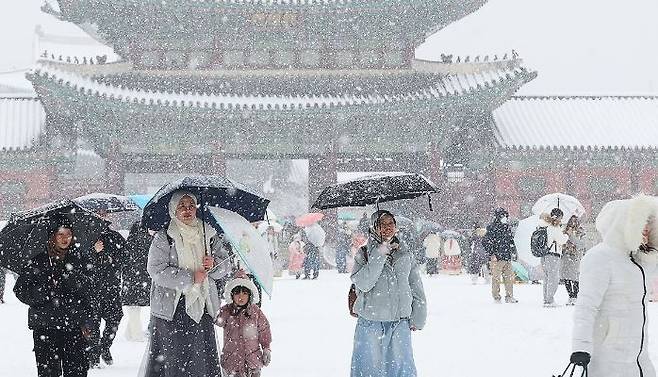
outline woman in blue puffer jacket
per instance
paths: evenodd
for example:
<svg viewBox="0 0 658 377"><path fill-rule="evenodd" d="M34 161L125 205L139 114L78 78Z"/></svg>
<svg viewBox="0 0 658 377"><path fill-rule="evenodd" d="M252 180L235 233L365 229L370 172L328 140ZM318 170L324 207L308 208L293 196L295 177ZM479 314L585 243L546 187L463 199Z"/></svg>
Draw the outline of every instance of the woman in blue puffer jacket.
<svg viewBox="0 0 658 377"><path fill-rule="evenodd" d="M351 377L394 377L412 377L417 376L411 344L411 332L424 328L427 313L425 295L417 264L413 254L395 235L397 230L394 215L388 211L380 210L373 214L372 219L374 226L368 241L366 254L357 253L351 279L357 289L357 298L353 308L358 317L355 333L351 370Z"/></svg>

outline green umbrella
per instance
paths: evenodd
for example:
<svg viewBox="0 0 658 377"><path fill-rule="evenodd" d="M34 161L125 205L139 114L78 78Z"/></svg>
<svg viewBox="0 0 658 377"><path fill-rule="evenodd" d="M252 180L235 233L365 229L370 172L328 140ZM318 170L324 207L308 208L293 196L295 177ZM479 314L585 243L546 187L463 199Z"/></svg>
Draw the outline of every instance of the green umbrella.
<svg viewBox="0 0 658 377"><path fill-rule="evenodd" d="M512 267L515 273L520 279L524 281L528 281L529 279L529 274L526 268L518 262L516 261L512 261Z"/></svg>
<svg viewBox="0 0 658 377"><path fill-rule="evenodd" d="M355 217L352 213L346 212L341 212L337 214L337 218L338 220L349 221L356 220L356 215Z"/></svg>

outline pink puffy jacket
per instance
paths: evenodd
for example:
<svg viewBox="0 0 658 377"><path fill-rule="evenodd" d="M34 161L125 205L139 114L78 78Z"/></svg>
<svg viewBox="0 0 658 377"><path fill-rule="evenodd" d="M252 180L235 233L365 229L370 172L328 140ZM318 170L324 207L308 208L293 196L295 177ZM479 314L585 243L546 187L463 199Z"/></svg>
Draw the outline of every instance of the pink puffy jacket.
<svg viewBox="0 0 658 377"><path fill-rule="evenodd" d="M235 308L233 304L227 304L222 307L216 321L217 325L224 328L224 343L221 355L221 366L228 372L240 375L249 370L260 370L263 366L263 349L270 349L271 335L269 323L264 314L257 305L249 304L246 309L233 316Z"/></svg>
<svg viewBox="0 0 658 377"><path fill-rule="evenodd" d="M304 243L300 241L294 241L290 243L288 250L289 250L289 265L288 269L292 272L296 272L300 271L303 267L303 263L305 255L303 249Z"/></svg>

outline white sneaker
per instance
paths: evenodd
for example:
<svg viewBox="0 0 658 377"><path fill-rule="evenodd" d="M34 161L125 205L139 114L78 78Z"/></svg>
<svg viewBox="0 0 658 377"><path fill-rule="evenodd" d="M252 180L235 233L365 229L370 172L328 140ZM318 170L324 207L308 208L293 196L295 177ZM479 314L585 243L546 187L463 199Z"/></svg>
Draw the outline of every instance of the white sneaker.
<svg viewBox="0 0 658 377"><path fill-rule="evenodd" d="M566 304L566 305L570 306L574 306L576 302L576 298L569 298Z"/></svg>
<svg viewBox="0 0 658 377"><path fill-rule="evenodd" d="M506 297L505 300L506 303L518 303L518 300L513 297Z"/></svg>
<svg viewBox="0 0 658 377"><path fill-rule="evenodd" d="M494 302L497 304L501 304L501 299L499 298L494 298Z"/></svg>
<svg viewBox="0 0 658 377"><path fill-rule="evenodd" d="M554 301L552 302L545 302L543 306L546 307L559 307L560 305L554 302Z"/></svg>

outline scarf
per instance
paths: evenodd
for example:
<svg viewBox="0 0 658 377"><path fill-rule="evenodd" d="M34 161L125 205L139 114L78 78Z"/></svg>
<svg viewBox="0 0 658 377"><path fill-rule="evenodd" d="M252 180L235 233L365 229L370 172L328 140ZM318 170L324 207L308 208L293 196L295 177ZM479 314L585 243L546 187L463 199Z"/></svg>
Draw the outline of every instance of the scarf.
<svg viewBox="0 0 658 377"><path fill-rule="evenodd" d="M189 226L176 218L175 213L179 202L183 197L188 196L192 198L195 204L197 203L196 197L192 193L180 191L173 194L169 204L169 212L171 219L167 233L174 241L177 253L179 267L193 272L203 269L202 261L206 250L210 250L210 239L217 233L209 224L205 224L205 241L203 234L203 223L197 219ZM205 306L208 306L208 311L212 312L212 304L210 299L209 282L207 278L201 283L195 283L191 286L182 290L176 290L185 296L185 306L186 312L190 318L199 323L204 313Z"/></svg>

